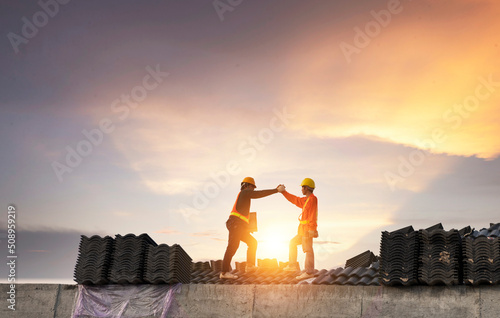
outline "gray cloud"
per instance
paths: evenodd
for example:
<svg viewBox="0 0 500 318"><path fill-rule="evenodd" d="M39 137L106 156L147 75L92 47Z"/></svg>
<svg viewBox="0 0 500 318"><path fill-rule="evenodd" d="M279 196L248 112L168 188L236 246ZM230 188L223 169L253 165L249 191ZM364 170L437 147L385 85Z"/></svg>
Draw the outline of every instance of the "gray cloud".
<svg viewBox="0 0 500 318"><path fill-rule="evenodd" d="M88 235L95 235L87 232L84 233L74 230L63 231L59 230L53 231L47 230L34 231L18 230L16 237L16 255L18 256L16 260L16 280L23 282L38 281L44 281L48 282L57 281L63 281L67 283L73 280L73 273L78 254L78 247L80 240L80 235L84 234ZM0 280L7 281L8 269L3 261L0 267ZM0 247L2 251L7 251L7 241L3 237L0 241ZM1 228L5 228L4 224Z"/></svg>

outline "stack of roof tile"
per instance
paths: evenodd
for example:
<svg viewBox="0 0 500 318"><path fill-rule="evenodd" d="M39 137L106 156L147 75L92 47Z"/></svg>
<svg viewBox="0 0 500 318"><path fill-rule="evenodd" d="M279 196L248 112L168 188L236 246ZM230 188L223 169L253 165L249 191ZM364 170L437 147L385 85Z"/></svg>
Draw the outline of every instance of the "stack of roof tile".
<svg viewBox="0 0 500 318"><path fill-rule="evenodd" d="M162 244L158 246L149 245L146 255L146 259L144 273L144 280L146 283L159 284L189 283L192 269L192 260L186 252L179 245L175 244L171 247L166 244Z"/></svg>
<svg viewBox="0 0 500 318"><path fill-rule="evenodd" d="M459 231L454 229L446 232L441 226L419 231L420 249L418 274L419 282L428 285L457 285L461 283L463 278L462 271L462 243Z"/></svg>
<svg viewBox="0 0 500 318"><path fill-rule="evenodd" d="M176 244L170 246L163 244L159 246L150 236L144 233L140 235L128 234L124 236L116 234L115 238L108 236L102 238L96 235L89 237L82 235L79 247L79 253L74 272L74 280L79 284L140 284L144 283L163 284L190 283L192 272L216 269L220 272L222 265L222 260L209 262L200 262L193 264L192 260L180 245Z"/></svg>
<svg viewBox="0 0 500 318"><path fill-rule="evenodd" d="M108 274L113 248L113 238L109 236L101 237L97 235L91 236L90 238L82 234L80 240L78 257L74 272L74 280L79 284L90 284L99 285L108 283Z"/></svg>
<svg viewBox="0 0 500 318"><path fill-rule="evenodd" d="M377 257L369 250L368 250L364 252L347 260L345 265L346 269L348 267L358 268L356 267L369 267L373 262L377 261Z"/></svg>
<svg viewBox="0 0 500 318"><path fill-rule="evenodd" d="M175 244L170 247L171 255L170 261L172 265L170 268L175 269L174 272L175 275L178 275L178 282L185 283L189 283L191 274L192 262L191 258L180 245Z"/></svg>
<svg viewBox="0 0 500 318"><path fill-rule="evenodd" d="M496 224L490 224L490 228L485 228L479 231L472 231L469 236L464 238L463 252L464 256L464 280L466 284L474 285L487 284L496 284L500 283L500 223Z"/></svg>
<svg viewBox="0 0 500 318"><path fill-rule="evenodd" d="M382 235L380 253L380 269L381 283L385 285L412 285L418 283L418 267L419 247L418 232L414 231L413 227L409 226L392 232L383 231Z"/></svg>
<svg viewBox="0 0 500 318"><path fill-rule="evenodd" d="M158 245L146 234L142 234L137 236L133 234L128 234L124 236L116 235L115 243L109 275L109 279L110 283L127 284L137 284L144 283L144 279L143 279L146 255L149 245L156 246Z"/></svg>
<svg viewBox="0 0 500 318"><path fill-rule="evenodd" d="M467 236L471 235L472 231L471 227L469 226L467 226L465 227L460 230L459 229L459 233L462 238L462 239Z"/></svg>

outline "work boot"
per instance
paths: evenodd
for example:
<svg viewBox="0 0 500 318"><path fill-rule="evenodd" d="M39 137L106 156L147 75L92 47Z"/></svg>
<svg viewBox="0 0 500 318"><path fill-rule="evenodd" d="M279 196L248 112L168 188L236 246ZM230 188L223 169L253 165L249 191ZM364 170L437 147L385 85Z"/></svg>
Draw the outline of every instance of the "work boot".
<svg viewBox="0 0 500 318"><path fill-rule="evenodd" d="M245 272L247 272L247 273L256 271L258 267L254 265L248 264L245 267Z"/></svg>
<svg viewBox="0 0 500 318"><path fill-rule="evenodd" d="M301 280L311 278L315 276L313 274L309 274L306 272L303 273L295 278L298 280Z"/></svg>
<svg viewBox="0 0 500 318"><path fill-rule="evenodd" d="M221 271L219 278L222 279L237 279L238 277L238 276L229 272L224 273L222 272Z"/></svg>

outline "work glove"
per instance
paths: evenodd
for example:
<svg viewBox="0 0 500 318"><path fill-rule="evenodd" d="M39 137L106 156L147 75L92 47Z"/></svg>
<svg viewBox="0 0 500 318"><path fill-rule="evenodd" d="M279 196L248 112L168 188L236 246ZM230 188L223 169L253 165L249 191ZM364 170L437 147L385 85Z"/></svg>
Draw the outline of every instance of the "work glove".
<svg viewBox="0 0 500 318"><path fill-rule="evenodd" d="M281 193L285 191L285 186L282 184L281 184L277 187L277 191Z"/></svg>

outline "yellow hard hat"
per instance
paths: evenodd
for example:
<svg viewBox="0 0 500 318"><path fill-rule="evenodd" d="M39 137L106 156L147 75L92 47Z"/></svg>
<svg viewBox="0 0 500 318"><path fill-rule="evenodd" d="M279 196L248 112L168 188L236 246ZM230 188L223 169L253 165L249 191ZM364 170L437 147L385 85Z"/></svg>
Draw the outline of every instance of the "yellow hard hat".
<svg viewBox="0 0 500 318"><path fill-rule="evenodd" d="M245 177L242 182L243 183L248 183L253 185L256 186L255 181L252 177Z"/></svg>
<svg viewBox="0 0 500 318"><path fill-rule="evenodd" d="M301 186L307 186L313 189L315 189L315 182L310 178L306 178L302 181Z"/></svg>

